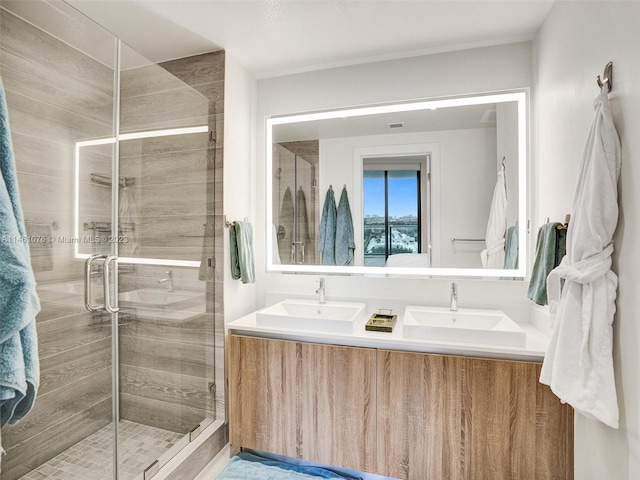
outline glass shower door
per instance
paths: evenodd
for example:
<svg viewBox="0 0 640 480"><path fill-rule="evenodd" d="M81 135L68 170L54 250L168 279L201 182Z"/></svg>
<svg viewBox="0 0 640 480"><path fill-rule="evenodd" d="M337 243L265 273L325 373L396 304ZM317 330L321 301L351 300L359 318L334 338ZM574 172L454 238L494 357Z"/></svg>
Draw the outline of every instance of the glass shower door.
<svg viewBox="0 0 640 480"><path fill-rule="evenodd" d="M118 271L119 409L120 474L123 479L132 478L143 470L150 476L215 418L213 281L214 221L215 112L207 98L172 73L189 77L191 65L188 60L167 62L164 66L153 64L123 43L121 54L118 207ZM129 444L137 445L136 450L126 449Z"/></svg>
<svg viewBox="0 0 640 480"><path fill-rule="evenodd" d="M61 1L27 2L1 0L0 5L0 70L8 104L9 121L26 230L41 308L36 320L39 344L40 384L33 409L15 425L5 425L2 429L2 446L7 452L2 461L2 480L46 478L56 479L93 478L89 472L99 471L111 479L114 454L113 448L112 339L109 314L85 311L83 258L78 257L79 249L93 245L96 253L104 251L94 243L94 231L83 229L83 222L109 222L111 196L109 187L94 185L90 176L79 175L78 164L92 165L87 171L102 174L110 180L114 130L114 75L115 37ZM101 302L101 270L98 266L91 277L95 295L92 301ZM86 140L100 140L104 143L79 148ZM79 218L79 198L83 199L83 218Z"/></svg>
<svg viewBox="0 0 640 480"><path fill-rule="evenodd" d="M188 63L170 62L163 68L148 61L62 1L31 2L0 0L0 68L6 93L22 204L42 309L37 319L41 381L34 408L19 424L2 427L2 445L8 454L2 458L1 479L105 480L143 478L145 469L148 476L215 419L214 292L214 167L216 159L215 110L208 99L171 73L189 72ZM97 255L88 270L85 261Z"/></svg>

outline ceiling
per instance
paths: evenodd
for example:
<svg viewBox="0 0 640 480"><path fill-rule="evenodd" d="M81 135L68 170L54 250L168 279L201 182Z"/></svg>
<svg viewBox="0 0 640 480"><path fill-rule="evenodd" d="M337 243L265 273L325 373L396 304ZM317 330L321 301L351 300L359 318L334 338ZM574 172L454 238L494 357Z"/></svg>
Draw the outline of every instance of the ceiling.
<svg viewBox="0 0 640 480"><path fill-rule="evenodd" d="M362 136L377 136L387 134L401 134L465 129L496 128L496 103L490 103L476 105L470 105L433 109L425 109L387 113L369 114L361 116L338 117L329 119L281 124L273 126L273 142L278 143L320 139L327 139ZM517 108L517 104L512 102L513 108Z"/></svg>
<svg viewBox="0 0 640 480"><path fill-rule="evenodd" d="M72 5L114 33L152 61L162 61L206 52L222 48L257 79L324 68L484 46L531 40L553 4L553 0L476 0L470 1L450 0L149 0L66 0Z"/></svg>

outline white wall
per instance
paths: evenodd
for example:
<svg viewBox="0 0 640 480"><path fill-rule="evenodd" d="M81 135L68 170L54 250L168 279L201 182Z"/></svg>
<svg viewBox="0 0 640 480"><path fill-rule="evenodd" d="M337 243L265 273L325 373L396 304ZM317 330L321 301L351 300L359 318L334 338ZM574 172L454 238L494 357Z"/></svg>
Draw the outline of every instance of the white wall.
<svg viewBox="0 0 640 480"><path fill-rule="evenodd" d="M256 224L256 211L255 180L255 119L256 81L227 52L225 60L224 150L224 196L223 201L225 213L231 220L243 220L246 216L253 225L254 231L260 230L260 224ZM225 322L231 321L256 309L256 284L243 284L238 280L232 280L230 270L229 239L228 228L223 231L225 249L224 268L224 300ZM262 252L259 242L255 251ZM260 239L263 235L258 232Z"/></svg>
<svg viewBox="0 0 640 480"><path fill-rule="evenodd" d="M355 105L528 87L532 86L531 67L531 46L529 42L483 48L344 67L260 80L258 84L256 182L258 224L262 226L257 242L264 246L265 153L264 130L265 116ZM327 280L328 299L334 296L364 296L383 298L394 295L401 299L417 301L435 293L445 303L448 299L447 282L439 280L372 278L368 277L335 277ZM469 280L461 286L460 301L463 306L470 300L470 291L483 292L482 297L474 297L477 306L504 306L506 297L512 303L528 307L525 282ZM313 295L315 276L266 274L264 270L264 248L258 249L258 304L265 303L267 291L275 291Z"/></svg>
<svg viewBox="0 0 640 480"><path fill-rule="evenodd" d="M619 187L620 219L614 240L615 252L613 269L619 276L617 311L614 323L614 360L620 414L620 430L614 430L578 415L576 419L575 444L575 478L582 480L634 480L640 478L640 305L638 274L640 270L640 252L637 239L640 232L640 217L638 213L640 185L640 61L640 3L607 1L597 2L559 2L555 3L536 38L534 56L536 74L537 118L535 173L537 186L533 192L537 206L535 225L541 224L547 216L559 221L571 210L573 193L579 164L593 114L592 101L599 92L595 79L609 60L613 62L613 90L610 96L615 121L622 144L622 169Z"/></svg>

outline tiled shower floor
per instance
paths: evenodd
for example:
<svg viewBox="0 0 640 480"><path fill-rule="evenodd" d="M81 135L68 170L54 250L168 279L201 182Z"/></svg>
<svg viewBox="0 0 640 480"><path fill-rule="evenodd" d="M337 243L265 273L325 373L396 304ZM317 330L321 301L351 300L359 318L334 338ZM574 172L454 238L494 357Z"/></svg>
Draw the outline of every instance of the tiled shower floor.
<svg viewBox="0 0 640 480"><path fill-rule="evenodd" d="M112 445L112 426L108 425L97 432L84 439L23 477L20 480L40 480L44 479L59 480L110 480L113 474ZM184 435L124 420L119 423L120 457L120 477L126 480L133 479L142 473L144 469L162 454L174 445Z"/></svg>

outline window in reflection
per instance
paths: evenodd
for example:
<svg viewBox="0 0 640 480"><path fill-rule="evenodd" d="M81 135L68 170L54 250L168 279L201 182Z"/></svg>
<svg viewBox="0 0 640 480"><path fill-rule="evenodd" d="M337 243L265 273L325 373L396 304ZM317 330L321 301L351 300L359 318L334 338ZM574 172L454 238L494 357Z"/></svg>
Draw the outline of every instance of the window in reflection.
<svg viewBox="0 0 640 480"><path fill-rule="evenodd" d="M397 254L413 254L422 252L421 226L423 221L421 213L421 175L426 175L421 170L423 158L405 158L400 161L387 159L365 159L363 169L363 194L364 216L363 226L364 242L364 258L365 266L384 266L389 256Z"/></svg>

